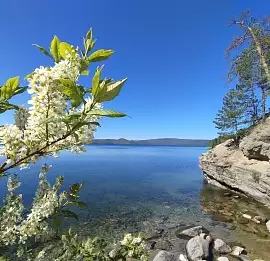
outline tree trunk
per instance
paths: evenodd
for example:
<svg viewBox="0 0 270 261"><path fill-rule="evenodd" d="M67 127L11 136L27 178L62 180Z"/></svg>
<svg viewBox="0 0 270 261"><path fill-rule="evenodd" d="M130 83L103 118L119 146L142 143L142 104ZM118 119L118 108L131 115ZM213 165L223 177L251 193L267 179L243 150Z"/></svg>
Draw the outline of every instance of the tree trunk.
<svg viewBox="0 0 270 261"><path fill-rule="evenodd" d="M260 86L262 94L262 106L261 104L262 108L262 118L265 119L266 113L266 100L267 96L266 93L265 88L264 86Z"/></svg>
<svg viewBox="0 0 270 261"><path fill-rule="evenodd" d="M254 88L253 84L250 88L251 88L251 96L252 112L252 118L251 120L253 125L255 125L258 118L258 112L256 102L256 97L254 89Z"/></svg>
<svg viewBox="0 0 270 261"><path fill-rule="evenodd" d="M248 29L255 43L256 48L258 53L263 70L265 73L267 80L267 81L266 85L269 86L270 82L270 70L267 64L266 59L263 53L262 48L258 39L256 35L251 27L248 27Z"/></svg>

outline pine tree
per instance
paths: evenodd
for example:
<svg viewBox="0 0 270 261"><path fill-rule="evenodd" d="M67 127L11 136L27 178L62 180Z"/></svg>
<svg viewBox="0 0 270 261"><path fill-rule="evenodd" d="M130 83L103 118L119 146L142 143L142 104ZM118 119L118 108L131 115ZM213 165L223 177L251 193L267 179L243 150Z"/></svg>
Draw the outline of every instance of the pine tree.
<svg viewBox="0 0 270 261"><path fill-rule="evenodd" d="M247 108L247 102L246 104L247 95L243 88L243 86L237 85L236 88L232 89L227 93L223 99L223 104L222 109L219 110L216 117L214 121L217 129L219 129L219 135L233 135L237 136L237 134L240 128L247 123L246 120L245 115Z"/></svg>
<svg viewBox="0 0 270 261"><path fill-rule="evenodd" d="M232 23L242 30L243 34L235 39L232 43L227 50L228 56L232 50L237 48L244 44L248 44L248 48L242 50L238 56L233 60L233 66L235 70L237 66L243 67L240 70L240 75L238 70L234 71L238 78L240 83L244 76L245 81L249 77L249 82L248 86L255 88L255 86L259 87L261 92L261 108L262 118L264 118L266 114L266 101L268 92L270 88L270 38L269 34L270 24L270 19L258 20L251 16L247 10L238 18L233 20Z"/></svg>

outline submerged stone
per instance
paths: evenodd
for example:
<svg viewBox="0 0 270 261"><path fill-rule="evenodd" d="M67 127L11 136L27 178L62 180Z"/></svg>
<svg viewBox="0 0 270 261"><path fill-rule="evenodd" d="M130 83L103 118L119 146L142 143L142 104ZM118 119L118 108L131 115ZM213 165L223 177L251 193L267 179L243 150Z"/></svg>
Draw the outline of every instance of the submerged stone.
<svg viewBox="0 0 270 261"><path fill-rule="evenodd" d="M246 255L240 255L238 258L242 261L251 261L253 260Z"/></svg>
<svg viewBox="0 0 270 261"><path fill-rule="evenodd" d="M172 253L165 251L160 251L155 257L153 261L176 261L176 259L173 253Z"/></svg>
<svg viewBox="0 0 270 261"><path fill-rule="evenodd" d="M178 229L175 233L178 238L185 239L189 239L196 236L200 235L202 233L209 234L209 231L203 227L201 226L197 226L195 227L191 227L187 229Z"/></svg>
<svg viewBox="0 0 270 261"><path fill-rule="evenodd" d="M230 260L226 257L219 257L218 256L217 261L228 261Z"/></svg>

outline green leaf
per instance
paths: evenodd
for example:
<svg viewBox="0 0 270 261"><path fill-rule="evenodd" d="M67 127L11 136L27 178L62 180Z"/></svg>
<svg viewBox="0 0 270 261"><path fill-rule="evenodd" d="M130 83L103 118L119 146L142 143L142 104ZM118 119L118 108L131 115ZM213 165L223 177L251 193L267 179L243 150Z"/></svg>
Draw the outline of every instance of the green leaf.
<svg viewBox="0 0 270 261"><path fill-rule="evenodd" d="M58 62L62 59L61 58L59 51L60 43L61 43L60 39L56 36L55 35L51 43L50 50L51 53L55 61L56 62Z"/></svg>
<svg viewBox="0 0 270 261"><path fill-rule="evenodd" d="M89 64L86 60L82 59L80 61L80 71L81 75L88 75L89 73L88 68Z"/></svg>
<svg viewBox="0 0 270 261"><path fill-rule="evenodd" d="M6 81L5 85L1 87L0 92L0 98L7 100L11 98L14 94L17 89L18 89L19 83L19 78L18 76L16 77L10 78Z"/></svg>
<svg viewBox="0 0 270 261"><path fill-rule="evenodd" d="M83 93L82 93L80 88L69 79L61 79L59 80L63 87L60 91L61 93L67 95L71 100L73 108L74 107L78 107L83 101Z"/></svg>
<svg viewBox="0 0 270 261"><path fill-rule="evenodd" d="M116 82L110 83L104 87L100 95L98 96L97 101L100 102L110 101L114 99L117 95L118 96L123 86L127 80L127 78L124 79Z"/></svg>
<svg viewBox="0 0 270 261"><path fill-rule="evenodd" d="M53 216L52 219L54 224L57 229L61 228L61 223L62 223L60 218L57 216Z"/></svg>
<svg viewBox="0 0 270 261"><path fill-rule="evenodd" d="M77 123L73 129L73 130L77 130L81 128L83 126L89 126L94 125L98 127L100 127L100 124L97 122L80 122L78 123Z"/></svg>
<svg viewBox="0 0 270 261"><path fill-rule="evenodd" d="M86 35L86 40L91 40L92 42L92 34L93 36L92 28L90 28Z"/></svg>
<svg viewBox="0 0 270 261"><path fill-rule="evenodd" d="M19 89L15 90L14 95L20 94L24 92L28 89L28 86L24 86L26 87L17 88Z"/></svg>
<svg viewBox="0 0 270 261"><path fill-rule="evenodd" d="M37 47L43 54L47 55L47 56L52 58L52 57L48 51L44 48L36 44L33 44L33 46Z"/></svg>
<svg viewBox="0 0 270 261"><path fill-rule="evenodd" d="M69 210L59 210L58 213L59 214L64 217L68 218L72 218L77 220L79 219L77 215L78 214L76 214L73 212Z"/></svg>
<svg viewBox="0 0 270 261"><path fill-rule="evenodd" d="M86 35L85 39L84 40L85 53L88 54L91 50L93 47L93 43L94 41L92 39L93 34L92 33L92 28L90 28Z"/></svg>
<svg viewBox="0 0 270 261"><path fill-rule="evenodd" d="M68 53L69 54L73 57L75 57L75 55L76 53L74 48L69 44L65 42L61 42L59 46L59 52L62 58L63 57L65 60Z"/></svg>
<svg viewBox="0 0 270 261"><path fill-rule="evenodd" d="M100 91L100 78L103 67L98 67L95 74L94 75L92 81L92 94L94 97L94 98L98 96L98 94Z"/></svg>
<svg viewBox="0 0 270 261"><path fill-rule="evenodd" d="M87 70L85 70L81 72L81 75L88 76L89 75L89 71Z"/></svg>
<svg viewBox="0 0 270 261"><path fill-rule="evenodd" d="M113 118L118 117L123 117L127 116L126 114L119 112L111 110L95 109L97 110L92 110L86 113L90 115L91 115L107 117Z"/></svg>
<svg viewBox="0 0 270 261"><path fill-rule="evenodd" d="M108 59L114 52L113 50L109 50L101 49L99 50L98 50L91 54L87 59L88 62L93 62L102 61Z"/></svg>
<svg viewBox="0 0 270 261"><path fill-rule="evenodd" d="M83 186L83 184L81 183L76 183L70 186L70 190L73 194L77 194L81 189Z"/></svg>
<svg viewBox="0 0 270 261"><path fill-rule="evenodd" d="M81 207L87 207L87 204L85 202L77 201L73 201L69 203L69 205L73 205Z"/></svg>
<svg viewBox="0 0 270 261"><path fill-rule="evenodd" d="M14 110L19 110L19 107L17 105L11 104L7 101L0 100L0 114L1 114L8 110L11 110L16 109Z"/></svg>

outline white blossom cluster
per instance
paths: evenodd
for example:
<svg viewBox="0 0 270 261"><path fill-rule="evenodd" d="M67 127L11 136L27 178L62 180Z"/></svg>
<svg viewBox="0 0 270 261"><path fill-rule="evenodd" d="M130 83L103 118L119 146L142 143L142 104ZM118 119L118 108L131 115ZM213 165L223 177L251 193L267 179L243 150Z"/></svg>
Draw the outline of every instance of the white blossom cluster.
<svg viewBox="0 0 270 261"><path fill-rule="evenodd" d="M1 209L0 222L0 243L7 245L14 244L17 240L19 232L18 231L18 225L22 220L22 216L24 208L23 209L22 200L22 195L15 195L15 191L20 185L20 184L15 178L13 179L9 178L7 183L8 193L6 198L6 202L5 206Z"/></svg>
<svg viewBox="0 0 270 261"><path fill-rule="evenodd" d="M46 219L56 212L56 209L62 206L66 198L65 192L58 194L58 192L61 187L63 180L61 177L57 179L55 184L52 186L46 181L46 175L49 168L47 166L43 166L39 178L39 185L32 207L26 217L23 216L24 207L23 207L21 195L15 196L15 189L19 187L19 183L9 177L8 184L8 195L4 207L0 216L0 244L11 245L19 243L20 244L24 244L26 240L32 237L38 238L42 236L44 238L50 234L50 230Z"/></svg>
<svg viewBox="0 0 270 261"><path fill-rule="evenodd" d="M119 253L127 253L126 256L126 257L139 259L143 261L147 261L148 259L146 251L146 246L141 236L133 236L133 235L129 233L130 234L126 234L124 238L120 243L120 247L117 247L110 252L109 255L112 259L117 257L118 258L119 257Z"/></svg>
<svg viewBox="0 0 270 261"><path fill-rule="evenodd" d="M0 137L3 145L0 149L0 155L5 156L7 160L6 163L20 165L21 168L27 167L29 162L35 162L42 155L49 154L56 155L58 151L69 148L73 151L77 152L83 150L83 144L89 144L93 137L93 132L97 127L93 125L83 125L70 135L67 135L70 129L61 119L74 114L83 112L91 106L93 100L89 97L86 101L80 108L74 108L70 106L70 102L67 100L65 95L59 91L63 87L59 82L60 79L66 79L71 80L74 84L78 85L78 81L80 74L80 59L74 48L74 55L66 55L65 60L62 60L51 67L41 67L36 69L28 78L29 85L28 92L32 97L28 102L31 106L29 109L29 115L24 131L12 124L0 128ZM85 120L92 122L97 120L98 116L87 116ZM102 106L99 104L95 104L94 109L98 109Z"/></svg>
<svg viewBox="0 0 270 261"><path fill-rule="evenodd" d="M58 195L58 192L62 185L63 180L62 177L57 178L56 182L52 188L46 179L47 172L50 168L44 165L41 172L39 176L39 186L34 200L33 205L29 213L25 219L21 223L18 229L20 234L20 239L19 243L23 243L29 238L33 236L36 238L43 237L50 234L51 232L48 225L47 220L50 216L54 214L57 209L62 206L66 197L64 192Z"/></svg>

